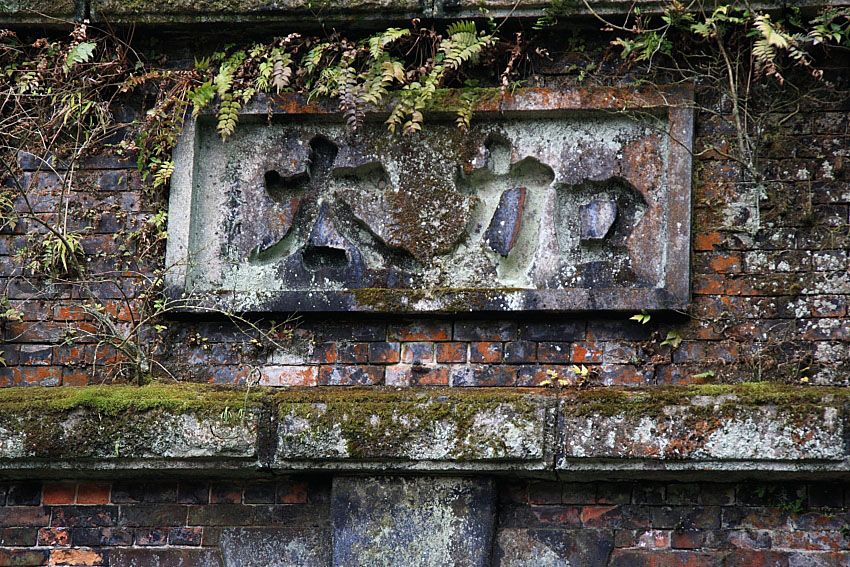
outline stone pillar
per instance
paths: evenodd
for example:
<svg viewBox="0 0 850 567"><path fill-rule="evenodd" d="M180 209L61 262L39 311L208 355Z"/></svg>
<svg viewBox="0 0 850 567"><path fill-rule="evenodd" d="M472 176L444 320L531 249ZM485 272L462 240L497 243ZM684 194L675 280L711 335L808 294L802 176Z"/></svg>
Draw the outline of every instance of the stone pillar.
<svg viewBox="0 0 850 567"><path fill-rule="evenodd" d="M489 567L496 518L496 492L492 480L484 478L423 477L335 477L333 487L331 509L333 524L333 566L338 567L439 567L454 566Z"/></svg>

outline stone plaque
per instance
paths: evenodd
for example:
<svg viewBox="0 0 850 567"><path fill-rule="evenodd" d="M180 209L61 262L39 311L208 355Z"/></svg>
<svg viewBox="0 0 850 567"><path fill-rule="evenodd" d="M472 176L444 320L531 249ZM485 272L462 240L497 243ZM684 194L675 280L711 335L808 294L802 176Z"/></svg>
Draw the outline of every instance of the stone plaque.
<svg viewBox="0 0 850 567"><path fill-rule="evenodd" d="M353 133L333 109L304 104L295 96L247 110L233 136L223 143L216 134L214 116L204 116L188 124L175 153L176 170L170 203L167 288L172 297L184 297L195 306L254 312L347 310L389 312L543 311L681 309L688 303L692 116L690 91L620 89L560 91L533 89L481 101L470 129L459 131L450 116L432 112L418 135L389 134L378 113Z"/></svg>

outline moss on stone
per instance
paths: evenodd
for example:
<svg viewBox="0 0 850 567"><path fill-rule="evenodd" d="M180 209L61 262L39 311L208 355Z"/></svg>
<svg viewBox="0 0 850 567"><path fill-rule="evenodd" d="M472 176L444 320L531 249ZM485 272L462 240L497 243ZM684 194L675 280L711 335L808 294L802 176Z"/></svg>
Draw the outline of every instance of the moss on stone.
<svg viewBox="0 0 850 567"><path fill-rule="evenodd" d="M687 406L687 423L717 426L727 420L752 414L747 410L763 406L775 407L791 422L811 425L812 415L822 415L825 408L842 408L850 399L850 390L836 387L800 387L774 383L684 386L638 389L599 389L589 390L465 388L394 389L381 387L273 388L251 389L193 384L154 383L146 386L96 386L76 388L0 388L0 427L23 438L25 455L41 458L88 458L156 454L182 424L181 415L190 415L226 426L255 423L242 421L241 416L257 416L262 408L275 408L279 418L296 417L306 421L300 438L293 437L289 440L310 447L328 437L344 444L348 458L411 458L410 452L430 450L417 445L425 439L443 438L453 458L479 458L510 454L503 439L480 429L479 418L501 420L495 426L514 426L527 432L527 427L545 427L540 410L561 398L564 418L601 416L664 417L671 407ZM257 424L261 428L273 426L274 421Z"/></svg>
<svg viewBox="0 0 850 567"><path fill-rule="evenodd" d="M308 392L283 392L274 399L278 405L278 413L281 418L292 415L309 421L311 426L308 436L314 439L336 428L345 442L348 455L355 458L394 457L408 449L422 430L437 425L451 428L452 451L459 459L487 449L502 450L498 440L479 435L474 426L476 417L503 407L509 407L522 422L531 422L540 406L526 392L514 391L432 389L426 390L393 390L370 388L323 391L313 395Z"/></svg>
<svg viewBox="0 0 850 567"><path fill-rule="evenodd" d="M814 409L825 406L838 406L850 401L850 391L844 388L832 387L800 387L771 382L759 382L733 385L718 384L685 386L671 386L642 389L628 389L624 390L606 389L565 392L564 397L572 402L565 405L565 414L574 416L612 415L656 416L661 415L666 407L688 405L691 412L701 413L701 406L692 405L696 397L724 398L720 405L724 416L742 407L763 406L774 406L790 414L809 413ZM717 413L719 409L713 404L707 404L704 412Z"/></svg>
<svg viewBox="0 0 850 567"><path fill-rule="evenodd" d="M65 413L78 409L92 410L101 416L110 417L159 409L180 413L219 414L227 408L241 408L246 398L246 391L223 387L185 383L173 384L155 382L141 387L123 385L52 388L12 388L0 389L0 415L19 414L30 412L49 414ZM256 392L248 394L248 402L255 402L259 396Z"/></svg>
<svg viewBox="0 0 850 567"><path fill-rule="evenodd" d="M413 304L420 301L436 301L441 304L431 311L454 313L485 310L495 301L511 293L527 291L521 288L506 288L451 288L409 289L367 288L348 290L344 292L352 295L359 306L382 311L407 312L415 311Z"/></svg>
<svg viewBox="0 0 850 567"><path fill-rule="evenodd" d="M211 419L225 426L237 425L243 417L255 411L261 401L257 393L230 388L185 383L177 384L152 383L142 387L121 385L55 388L16 388L0 389L0 427L11 433L23 436L25 454L40 458L86 458L148 454L181 432L173 430L181 425L180 416L190 414L198 419Z"/></svg>

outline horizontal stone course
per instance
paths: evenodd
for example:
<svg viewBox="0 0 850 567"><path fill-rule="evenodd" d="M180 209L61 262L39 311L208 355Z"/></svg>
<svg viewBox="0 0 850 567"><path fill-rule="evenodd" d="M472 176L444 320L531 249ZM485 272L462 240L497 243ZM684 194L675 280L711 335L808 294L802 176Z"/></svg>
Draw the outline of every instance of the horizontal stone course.
<svg viewBox="0 0 850 567"><path fill-rule="evenodd" d="M168 391L156 386L161 406L128 407L122 414L104 413L72 405L52 416L62 434L50 444L27 425L40 414L11 409L1 416L0 466L5 474L24 476L30 471L73 466L75 470L140 470L152 466L170 471L200 466L211 471L236 470L257 475L264 467L279 471L342 467L348 470L368 470L378 466L395 470L530 470L552 477L568 478L594 471L601 475L647 470L706 472L716 469L743 472L757 470L779 475L802 471L815 475L848 470L850 460L845 445L844 391L839 389L800 390L774 385L718 386L620 389L524 391L474 387L538 383L582 383L580 374L562 375L546 366L485 365L480 372L470 373L464 365L438 367L406 364L403 375L386 370L388 385L426 385L432 388L333 388L227 390L180 386L185 402L204 391L232 399L213 413L168 401ZM119 514L118 504L144 504L165 526L183 526L176 505L239 504L247 495L239 483L53 483L42 492L39 484L17 482L0 486L3 503L22 511L16 522L28 527L43 503L61 514L62 525L141 526L147 521ZM383 379L384 366L333 365L320 367L324 382L354 384ZM90 390L102 396L134 394L145 400L146 389L112 387ZM122 422L146 433L135 446L123 443ZM283 497L278 489L277 502L300 502L305 488L293 488ZM254 503L275 502L271 487L250 495ZM616 504L629 496L600 491L598 502ZM92 417L102 433L95 438L87 438ZM736 497L747 505L760 502L742 492ZM50 397L30 402L31 409L50 402ZM707 497L706 505L725 501L723 496ZM450 384L463 388L433 388Z"/></svg>

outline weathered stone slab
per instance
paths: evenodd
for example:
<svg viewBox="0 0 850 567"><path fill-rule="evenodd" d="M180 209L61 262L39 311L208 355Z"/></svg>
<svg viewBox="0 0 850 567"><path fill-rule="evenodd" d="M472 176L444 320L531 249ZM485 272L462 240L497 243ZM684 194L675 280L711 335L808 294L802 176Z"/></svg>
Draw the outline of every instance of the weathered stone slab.
<svg viewBox="0 0 850 567"><path fill-rule="evenodd" d="M170 388L159 383L140 388L121 386L102 387L5 389L2 393L0 416L0 469L13 470L21 463L37 467L40 460L48 460L58 468L89 464L94 468L133 467L155 462L159 466L182 466L186 463L212 460L256 463L258 457L256 440L259 424L259 408L245 406L245 395L233 390L207 389L181 385Z"/></svg>
<svg viewBox="0 0 850 567"><path fill-rule="evenodd" d="M329 567L331 563L331 534L329 529L315 528L264 528L228 528L222 530L219 544L225 567Z"/></svg>
<svg viewBox="0 0 850 567"><path fill-rule="evenodd" d="M0 390L0 474L9 478L37 474L85 475L95 471L192 474L258 475L312 470L442 473L461 471L513 473L562 478L663 476L686 473L695 478L723 470L736 477L805 475L822 477L850 475L850 455L846 446L846 408L850 394L843 388L798 388L766 384L635 389L547 390L531 393L500 389L459 389L310 388L286 390L254 387L247 398L245 392L183 385L175 387L33 388Z"/></svg>
<svg viewBox="0 0 850 567"><path fill-rule="evenodd" d="M333 566L338 567L395 567L403 565L422 567L443 567L449 565L484 567L490 565L490 543L495 529L496 493L492 480L484 478L472 479L449 478L335 477L332 495L332 516L334 520Z"/></svg>
<svg viewBox="0 0 850 567"><path fill-rule="evenodd" d="M278 409L277 449L272 466L279 469L298 468L359 468L445 470L485 470L489 468L504 469L538 470L548 466L547 435L552 406L546 400L514 395L507 398L502 394L451 395L444 391L440 394L374 393L335 397L311 403L281 403Z"/></svg>
<svg viewBox="0 0 850 567"><path fill-rule="evenodd" d="M267 24L277 22L298 22L302 24L315 20L316 24L329 21L358 21L373 19L396 19L402 17L414 17L425 13L424 6L416 0L338 0L331 2L316 3L305 0L279 0L275 1L261 0L157 0L149 1L105 0L91 0L91 12L95 21L108 21L114 23L151 23L174 24L202 22L206 23L219 22L230 24L261 22Z"/></svg>
<svg viewBox="0 0 850 567"><path fill-rule="evenodd" d="M63 20L71 22L75 15L77 2L73 0L6 0L0 3L0 23L7 24L39 24L58 25Z"/></svg>
<svg viewBox="0 0 850 567"><path fill-rule="evenodd" d="M253 105L232 137L223 143L218 137L213 116L203 116L187 126L175 154L169 220L167 292L191 308L260 312L291 311L463 312L468 311L558 311L664 309L684 308L689 302L691 91L679 89L579 89L572 91L526 90L507 96L485 90L478 104L480 118L464 133L435 109L419 133L400 142L372 112L358 136L351 136L335 108L309 105L293 94L271 104L287 120L268 124L251 121L252 112L267 114L268 104ZM608 111L624 107L641 108L641 121ZM450 109L458 93L448 92L436 109Z"/></svg>
<svg viewBox="0 0 850 567"><path fill-rule="evenodd" d="M696 463L702 461L728 462L743 461L751 466L758 462L795 462L803 460L838 461L845 459L843 404L823 403L795 403L784 407L769 403L754 405L738 398L735 394L715 396L699 396L661 405L643 403L637 393L636 398L623 397L621 406L613 402L604 406L566 404L561 413L562 422L556 466L559 470L568 470L581 460L596 459L646 460Z"/></svg>
<svg viewBox="0 0 850 567"><path fill-rule="evenodd" d="M604 567L614 546L613 532L609 530L593 530L533 529L503 528L498 531L496 551L492 563L494 567L565 567L575 565L591 567Z"/></svg>
<svg viewBox="0 0 850 567"><path fill-rule="evenodd" d="M516 2L505 0L434 0L433 12L437 17L454 18L479 16L482 8L486 9L488 14L494 17L540 17L551 4L541 0L523 0ZM669 3L665 0L587 0L586 3L581 0L564 4L560 20L574 22L576 18L591 17L595 14L604 15L614 15L625 14L637 7L643 15L659 15L669 8ZM748 3L748 9L754 10L763 9L776 9L776 3L770 0L756 0ZM819 0L795 0L794 6L799 8L810 7L822 7L835 4ZM849 0L839 0L838 5L847 5Z"/></svg>
<svg viewBox="0 0 850 567"><path fill-rule="evenodd" d="M109 551L109 565L113 567L224 567L217 549L162 549L140 548L127 548L117 547Z"/></svg>
<svg viewBox="0 0 850 567"><path fill-rule="evenodd" d="M6 424L6 428L0 428L0 460L27 458L148 459L249 458L256 456L256 416L249 416L245 422L229 422L210 417L157 410L131 415L104 416L95 411L81 409L70 412L57 421L34 428L32 421L38 418L23 418Z"/></svg>
<svg viewBox="0 0 850 567"><path fill-rule="evenodd" d="M146 2L139 0L91 0L92 16L98 21L108 21L112 23L154 23L161 24L202 23L299 22L314 20L318 23L339 22L387 21L420 16L450 19L481 17L483 8L492 17L541 17L549 4L541 0L524 0L516 3L506 0L426 0L419 2L408 0L338 0L334 2L312 3L305 0L283 0L271 2L264 0L157 0ZM600 14L625 14L636 6L645 14L660 14L670 5L666 0L591 0L592 11L579 0L565 13L564 18L591 17L593 12ZM795 0L796 7L817 7L829 5L847 5L847 0L839 0L827 3L820 0ZM776 3L765 0L750 2L751 9L771 9L776 7Z"/></svg>

